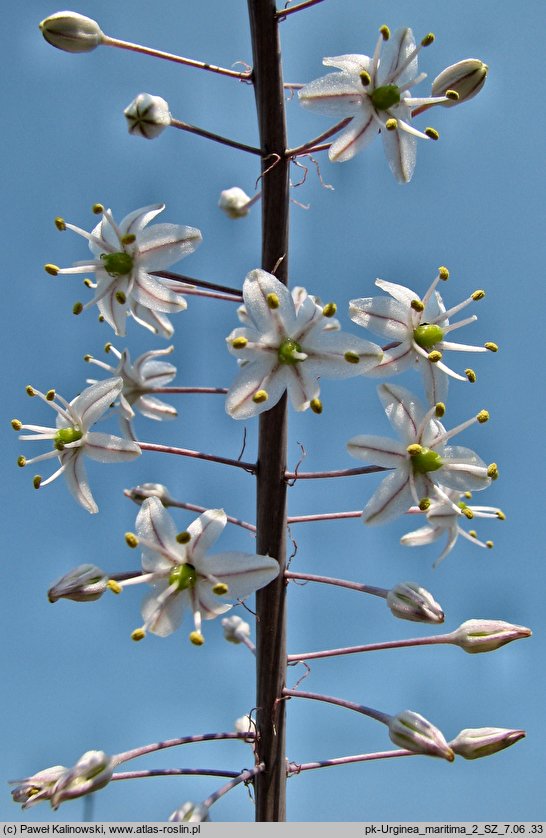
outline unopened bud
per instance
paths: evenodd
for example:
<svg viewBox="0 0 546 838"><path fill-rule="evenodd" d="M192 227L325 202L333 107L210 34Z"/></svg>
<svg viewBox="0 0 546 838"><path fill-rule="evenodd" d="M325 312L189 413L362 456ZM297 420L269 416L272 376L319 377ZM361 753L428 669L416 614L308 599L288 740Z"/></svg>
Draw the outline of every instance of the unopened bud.
<svg viewBox="0 0 546 838"><path fill-rule="evenodd" d="M54 14L43 20L38 26L47 42L59 49L72 53L88 52L93 50L103 42L104 35L96 21L77 13L69 11L62 11Z"/></svg>
<svg viewBox="0 0 546 838"><path fill-rule="evenodd" d="M48 591L48 598L51 604L62 598L64 598L79 602L93 601L99 599L107 589L108 577L99 567L89 564L84 564L77 567L59 579Z"/></svg>
<svg viewBox="0 0 546 838"><path fill-rule="evenodd" d="M460 647L469 653L477 653L493 651L512 641L531 636L532 632L529 628L501 621L472 619L465 622L455 631L451 635L451 642Z"/></svg>
<svg viewBox="0 0 546 838"><path fill-rule="evenodd" d="M240 187L232 187L221 192L218 204L219 208L223 210L228 217L234 219L244 218L249 212L249 206L250 198Z"/></svg>
<svg viewBox="0 0 546 838"><path fill-rule="evenodd" d="M428 591L412 582L405 582L398 584L388 592L387 603L394 616L405 620L429 623L442 623L444 619L444 612Z"/></svg>
<svg viewBox="0 0 546 838"><path fill-rule="evenodd" d="M235 721L234 726L236 732L246 734L256 734L256 722L248 715L239 718Z"/></svg>
<svg viewBox="0 0 546 838"><path fill-rule="evenodd" d="M483 87L488 71L488 66L478 59L466 59L450 66L443 70L433 81L431 95L437 97L445 95L448 90L458 92L458 99L451 99L441 104L445 107L451 107L474 97Z"/></svg>
<svg viewBox="0 0 546 838"><path fill-rule="evenodd" d="M237 615L233 615L222 619L222 625L224 632L224 636L227 641L236 644L242 643L244 637L249 638L251 632L250 625Z"/></svg>
<svg viewBox="0 0 546 838"><path fill-rule="evenodd" d="M41 801L50 800L55 786L63 774L67 773L68 769L64 766L58 765L44 769L29 777L19 780L9 781L16 786L11 791L13 801L17 803L21 803L23 809L27 809Z"/></svg>
<svg viewBox="0 0 546 838"><path fill-rule="evenodd" d="M114 768L114 760L101 751L92 750L83 754L76 764L63 775L55 785L51 799L52 808L56 809L64 801L79 797L105 787L111 779Z"/></svg>
<svg viewBox="0 0 546 838"><path fill-rule="evenodd" d="M161 134L163 130L171 124L171 116L168 104L162 97L152 95L148 93L140 93L124 111L128 126L129 133L148 139L153 139Z"/></svg>
<svg viewBox="0 0 546 838"><path fill-rule="evenodd" d="M413 752L446 759L450 762L454 760L454 753L447 743L442 733L426 719L416 712L408 710L391 717L389 724L389 735L394 744Z"/></svg>
<svg viewBox="0 0 546 838"><path fill-rule="evenodd" d="M473 729L464 729L449 744L453 751L466 759L475 759L488 756L509 747L525 737L525 731L490 727Z"/></svg>
<svg viewBox="0 0 546 838"><path fill-rule="evenodd" d="M188 801L171 814L169 818L169 822L188 822L199 823L209 821L209 808L201 804L196 804L190 801Z"/></svg>
<svg viewBox="0 0 546 838"><path fill-rule="evenodd" d="M171 500L167 487L162 484L154 483L144 483L130 489L125 490L125 495L139 505L143 504L143 501L150 497L158 497L164 506L167 506Z"/></svg>

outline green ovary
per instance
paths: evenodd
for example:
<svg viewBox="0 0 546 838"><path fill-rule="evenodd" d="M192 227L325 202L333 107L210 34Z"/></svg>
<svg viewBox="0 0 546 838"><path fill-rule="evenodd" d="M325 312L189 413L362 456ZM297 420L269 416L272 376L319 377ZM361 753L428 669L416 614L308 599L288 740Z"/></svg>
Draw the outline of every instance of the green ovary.
<svg viewBox="0 0 546 838"><path fill-rule="evenodd" d="M108 274L113 277L130 274L133 268L133 258L127 253L125 251L106 254L102 254L101 257L105 269Z"/></svg>
<svg viewBox="0 0 546 838"><path fill-rule="evenodd" d="M63 446L67 444L79 441L82 438L83 434L80 429L73 427L59 429L55 435L54 440L55 446L59 445Z"/></svg>
<svg viewBox="0 0 546 838"><path fill-rule="evenodd" d="M439 326L432 324L424 324L416 328L413 333L414 340L420 347L426 350L430 349L443 340L444 335L443 331Z"/></svg>
<svg viewBox="0 0 546 838"><path fill-rule="evenodd" d="M443 465L443 461L440 455L434 450L427 448L422 448L421 452L411 458L414 473L425 474L440 469Z"/></svg>
<svg viewBox="0 0 546 838"><path fill-rule="evenodd" d="M375 108L380 111L386 111L391 107L400 103L400 89L395 85L387 85L376 88L370 96L370 97Z"/></svg>
<svg viewBox="0 0 546 838"><path fill-rule="evenodd" d="M177 585L177 590L181 591L195 586L197 579L197 573L194 567L190 564L183 564L177 566L171 573L169 577L169 585Z"/></svg>
<svg viewBox="0 0 546 838"><path fill-rule="evenodd" d="M302 351L301 346L295 341L287 337L280 345L277 351L279 362L283 364L289 364L293 365L304 359L294 357L295 353L301 353Z"/></svg>

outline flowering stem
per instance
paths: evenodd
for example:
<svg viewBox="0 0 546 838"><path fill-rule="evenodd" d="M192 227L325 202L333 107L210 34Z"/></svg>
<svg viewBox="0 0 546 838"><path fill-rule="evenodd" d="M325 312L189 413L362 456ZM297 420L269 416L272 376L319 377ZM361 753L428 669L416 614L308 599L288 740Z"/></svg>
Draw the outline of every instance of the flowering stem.
<svg viewBox="0 0 546 838"><path fill-rule="evenodd" d="M391 715L344 699L330 696L297 690L283 689L283 697L297 697L321 701L343 707L360 713L376 720L384 724L388 725L391 719Z"/></svg>
<svg viewBox="0 0 546 838"><path fill-rule="evenodd" d="M292 663L297 661L314 659L366 652L399 648L440 644L444 644L453 642L453 634L443 634L441 635L385 642L351 647L347 647L308 653L292 655L288 655L288 661Z"/></svg>
<svg viewBox="0 0 546 838"><path fill-rule="evenodd" d="M286 488L287 411L285 394L273 408L260 416L257 473L257 552L275 558L281 567L278 577L256 593L257 629L256 651L257 663L257 734L256 757L266 768L255 777L256 817L257 822L276 822L285 820L286 775L284 702L279 701L286 677L285 608L286 586L283 574L286 558ZM287 147L284 96L276 4L273 0L247 0L254 62L253 75L262 159L262 268L270 272L274 270L278 279L287 286L288 280L289 160L284 156ZM270 166L270 159L276 159L276 165Z"/></svg>
<svg viewBox="0 0 546 838"><path fill-rule="evenodd" d="M150 393L169 394L219 394L224 395L228 392L228 388L210 387L158 387L145 391Z"/></svg>
<svg viewBox="0 0 546 838"><path fill-rule="evenodd" d="M321 513L309 515L292 516L288 516L287 521L288 524L320 521L327 520L338 520L355 518L359 518L363 515L361 510L355 511L338 512L326 513Z"/></svg>
<svg viewBox="0 0 546 838"><path fill-rule="evenodd" d="M328 760L305 763L301 764L290 762L288 766L288 770L290 774L298 774L303 771L326 767L348 764L365 761L370 761L380 759L385 759L394 757L415 756L417 753L407 750L390 750L388 751L378 752L366 754L355 755Z"/></svg>
<svg viewBox="0 0 546 838"><path fill-rule="evenodd" d="M318 4L324 0L306 0L297 5L290 8L286 8L277 12L278 18L282 20L289 15L293 13L298 12L302 10Z"/></svg>
<svg viewBox="0 0 546 838"><path fill-rule="evenodd" d="M200 288L204 288L221 292L227 295L231 295L235 296L242 301L242 292L238 289L229 287L219 284L197 279L184 275L170 271L161 271L151 272L152 275L188 284ZM190 289L182 291L187 294Z"/></svg>
<svg viewBox="0 0 546 838"><path fill-rule="evenodd" d="M312 140L308 141L302 145L286 150L286 157L293 158L299 155L305 154L311 151L322 150L315 145L322 142L341 130L348 125L352 118L352 117L344 118L344 119Z"/></svg>
<svg viewBox="0 0 546 838"><path fill-rule="evenodd" d="M234 779L229 782L205 799L202 805L208 808L220 798L241 782L247 783L254 778L261 775L261 773L265 771L265 764L261 762L251 769L243 771Z"/></svg>
<svg viewBox="0 0 546 838"><path fill-rule="evenodd" d="M104 35L102 44L148 55L192 67L231 77L236 78L242 81L251 81L251 72L240 72L231 70L203 62L179 56L140 45L114 38Z"/></svg>
<svg viewBox="0 0 546 838"><path fill-rule="evenodd" d="M141 450L153 451L163 453L173 454L215 462L222 464L238 467L250 473L255 474L257 470L256 464L209 454L192 450L157 444L142 442L137 442Z"/></svg>
<svg viewBox="0 0 546 838"><path fill-rule="evenodd" d="M238 777L240 772L234 771L211 769L179 768L173 769L152 769L128 772L118 772L113 774L111 780L123 780L144 778L160 776L193 775L202 775L224 777Z"/></svg>
<svg viewBox="0 0 546 838"><path fill-rule="evenodd" d="M380 588L350 581L325 576L285 571L284 575L286 579L290 579L323 583L342 587L377 596L382 598L386 598L388 593L387 589ZM293 656L289 656L290 660ZM358 513L359 517L362 514Z"/></svg>
<svg viewBox="0 0 546 838"><path fill-rule="evenodd" d="M191 736L181 737L154 743L129 750L115 755L113 759L116 765L147 754L152 753L168 748L207 741L226 740L240 740L247 741L254 738L254 734L249 731L244 733L232 732L209 733Z"/></svg>
<svg viewBox="0 0 546 838"><path fill-rule="evenodd" d="M230 147L245 151L249 153L261 156L261 150L255 147L251 146L229 139L225 137L179 120L171 118L170 125L175 128L206 138Z"/></svg>
<svg viewBox="0 0 546 838"><path fill-rule="evenodd" d="M342 470L315 472L300 472L297 470L293 472L285 472L284 476L286 480L292 480L294 481L302 479L319 479L343 477L387 471L391 469L378 466L366 466Z"/></svg>

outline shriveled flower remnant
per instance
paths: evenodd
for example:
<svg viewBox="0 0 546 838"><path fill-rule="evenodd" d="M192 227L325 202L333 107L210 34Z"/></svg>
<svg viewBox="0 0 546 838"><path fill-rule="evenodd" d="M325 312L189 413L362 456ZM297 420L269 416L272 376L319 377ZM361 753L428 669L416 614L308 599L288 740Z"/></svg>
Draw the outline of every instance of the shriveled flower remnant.
<svg viewBox="0 0 546 838"><path fill-rule="evenodd" d="M446 401L448 386L448 377L475 382L476 376L472 369L466 369L464 376L450 369L443 361L444 351L475 352L497 351L497 345L491 342L478 346L454 343L445 339L452 332L475 321L475 315L451 324L449 319L475 301L481 300L485 295L485 291L477 290L461 303L447 310L440 294L436 289L438 283L449 279L449 271L443 265L422 299L410 288L378 279L374 283L392 297L373 297L350 300L349 312L351 319L356 323L392 342L392 346L385 348L382 362L369 373L374 376L388 376L400 373L411 367L417 367L423 374L427 398L430 404Z"/></svg>
<svg viewBox="0 0 546 838"><path fill-rule="evenodd" d="M329 318L335 314L336 308L332 303L322 307L316 303L315 298L299 289L298 306L287 288L272 275L258 268L248 273L243 286L244 308L238 314L248 326L236 328L227 338L228 349L239 361L241 371L227 394L226 410L234 419L244 419L261 413L273 407L287 390L294 408L299 411L309 408L319 414L321 409L319 378L346 378L363 374L382 360L382 350L374 344L328 326Z"/></svg>
<svg viewBox="0 0 546 838"><path fill-rule="evenodd" d="M174 522L157 497L151 497L143 502L136 521L136 537L128 533L127 540L131 546L142 546L143 575L120 583L121 587L140 582L150 583L155 590L144 601L142 608L144 625L133 632L133 640L142 640L147 632L165 637L177 629L187 609L193 613L194 629L190 634L190 641L196 645L201 645L205 642L201 631L202 619L209 620L231 609L231 600L243 599L267 584L278 575L279 566L276 560L265 556L240 552L226 552L210 556L208 550L221 534L228 520L222 509L208 510L200 516L183 532L177 534Z"/></svg>
<svg viewBox="0 0 546 838"><path fill-rule="evenodd" d="M46 486L62 474L66 476L69 488L76 500L90 513L96 513L98 508L91 493L83 461L84 454L100 462L121 462L131 460L140 455L141 451L136 443L110 434L94 432L89 429L99 420L121 393L123 386L123 378L108 378L87 388L69 403L52 389L45 394L31 387L27 387L28 396L38 397L55 410L57 417L56 428L25 424L16 419L11 422L14 430L29 430L32 434L23 434L19 438L26 441L48 441L54 449L31 459L21 456L17 463L22 467L45 460L57 457L61 466L45 481L38 475L33 478L35 489Z"/></svg>
<svg viewBox="0 0 546 838"><path fill-rule="evenodd" d="M87 285L95 289L94 298L84 305L77 303L73 310L77 314L96 303L101 316L114 330L117 335L124 336L129 315L146 328L165 337L172 336L173 328L166 314L181 311L188 307L181 293L185 284L152 275L151 271L159 271L170 266L186 255L193 252L202 239L199 229L173 224L155 224L148 228L148 223L166 208L164 204L151 205L130 213L117 225L110 210L97 203L92 210L103 218L90 233L59 218L55 219L58 230L70 229L88 240L94 259L75 263L73 267L62 269L50 263L44 267L51 275L94 273L97 282L86 281Z"/></svg>
<svg viewBox="0 0 546 838"><path fill-rule="evenodd" d="M487 466L476 453L464 447L445 445L450 438L476 422L483 423L488 419L487 411L482 411L474 418L447 432L437 418L443 414L444 405L438 404L427 411L411 393L403 388L385 384L378 387L378 393L390 422L402 438L401 442L378 436L359 435L349 440L347 447L350 455L367 462L394 469L382 482L364 509L362 515L364 523L371 524L383 523L405 513L414 503L424 510L429 507L432 498L441 498L450 502L445 490L454 490L461 494L468 490L480 490L486 488L498 475L496 464Z"/></svg>
<svg viewBox="0 0 546 838"><path fill-rule="evenodd" d="M334 163L347 161L373 141L380 131L387 160L397 182L410 182L415 167L416 153L416 139L438 139L438 132L431 128L420 131L412 125L412 110L458 98L456 91L447 91L446 95L438 97L412 98L409 93L410 89L425 79L427 74L418 73L418 52L433 42L434 36L428 33L417 47L411 29L405 28L397 30L392 37L387 26L382 26L373 56L351 54L323 59L323 65L338 68L341 72L331 73L307 84L298 92L302 106L339 118L350 117L352 121L330 147L328 156Z"/></svg>

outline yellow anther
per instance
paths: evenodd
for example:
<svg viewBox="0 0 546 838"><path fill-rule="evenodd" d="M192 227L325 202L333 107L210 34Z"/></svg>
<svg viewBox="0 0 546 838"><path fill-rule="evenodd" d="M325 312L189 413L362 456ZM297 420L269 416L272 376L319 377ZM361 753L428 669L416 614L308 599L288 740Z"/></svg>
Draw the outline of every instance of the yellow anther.
<svg viewBox="0 0 546 838"><path fill-rule="evenodd" d="M215 595L221 596L227 594L229 590L228 585L224 583L219 582L213 586L212 590Z"/></svg>
<svg viewBox="0 0 546 838"><path fill-rule="evenodd" d="M111 342L107 342L104 346L104 351L106 354L110 353L110 352L112 348L112 344Z"/></svg>
<svg viewBox="0 0 546 838"><path fill-rule="evenodd" d="M363 86L368 86L371 82L371 77L369 73L364 70L359 73L359 75L360 79Z"/></svg>
<svg viewBox="0 0 546 838"><path fill-rule="evenodd" d="M408 446L406 450L409 456L412 457L417 456L422 453L423 449L422 446L417 443L413 443Z"/></svg>
<svg viewBox="0 0 546 838"><path fill-rule="evenodd" d="M321 400L317 398L311 400L310 405L311 410L316 414L319 415L321 414L323 410L323 406Z"/></svg>
<svg viewBox="0 0 546 838"><path fill-rule="evenodd" d="M89 362L91 359L92 361L93 356L89 354L87 354L83 356L83 360L86 362Z"/></svg>
<svg viewBox="0 0 546 838"><path fill-rule="evenodd" d="M450 275L448 268L444 266L440 266L438 269L438 274L440 279L444 281L448 280Z"/></svg>
<svg viewBox="0 0 546 838"><path fill-rule="evenodd" d="M280 305L280 301L278 295L274 293L268 293L266 299L266 301L269 308L273 310L278 309Z"/></svg>
<svg viewBox="0 0 546 838"><path fill-rule="evenodd" d="M82 313L83 309L83 305L82 303L78 301L73 305L72 312L76 316Z"/></svg>
<svg viewBox="0 0 546 838"><path fill-rule="evenodd" d="M469 491L465 491L463 494L464 497L468 499L471 499L472 497L472 493Z"/></svg>
<svg viewBox="0 0 546 838"><path fill-rule="evenodd" d="M126 303L126 297L125 293L119 290L115 292L115 298L118 303L122 304L122 305Z"/></svg>
<svg viewBox="0 0 546 838"><path fill-rule="evenodd" d="M20 455L17 459L17 463L18 467L22 468L26 466L26 458L22 455Z"/></svg>
<svg viewBox="0 0 546 838"><path fill-rule="evenodd" d="M111 579L109 579L106 585L107 588L117 595L121 594L123 589L122 588L120 584L115 580Z"/></svg>
<svg viewBox="0 0 546 838"><path fill-rule="evenodd" d="M99 315L97 318L98 322L102 323L103 321L104 323L104 317L103 315ZM154 333L157 333L157 330L153 329Z"/></svg>
<svg viewBox="0 0 546 838"><path fill-rule="evenodd" d="M449 89L445 92L446 99L447 98L452 101L459 101L460 97L459 93L455 90Z"/></svg>
<svg viewBox="0 0 546 838"><path fill-rule="evenodd" d="M59 267L53 264L49 263L48 262L45 266L44 264L44 270L49 274L53 276L57 276L60 269Z"/></svg>
<svg viewBox="0 0 546 838"><path fill-rule="evenodd" d="M133 244L136 240L136 235L134 234L125 234L121 239L121 244L124 245L128 245Z"/></svg>
<svg viewBox="0 0 546 838"><path fill-rule="evenodd" d="M17 431L21 430L22 426L22 424L20 420L16 419L12 419L11 422L11 427L16 431Z"/></svg>
<svg viewBox="0 0 546 838"><path fill-rule="evenodd" d="M42 481L42 477L39 475L35 475L33 479L33 487L38 490L40 486Z"/></svg>
<svg viewBox="0 0 546 838"><path fill-rule="evenodd" d="M260 404L268 400L268 393L263 389L255 392L251 399L257 404Z"/></svg>
<svg viewBox="0 0 546 838"><path fill-rule="evenodd" d="M476 418L478 422L478 423L482 424L488 421L490 417L490 413L486 410L482 410L477 414Z"/></svg>
<svg viewBox="0 0 546 838"><path fill-rule="evenodd" d="M204 644L205 640L201 632L197 631L192 631L189 635L189 639L192 644L197 646L201 646Z"/></svg>
<svg viewBox="0 0 546 838"><path fill-rule="evenodd" d="M84 286L88 287L86 288L90 288L94 287L93 284L92 280L88 278L85 278L83 281Z"/></svg>
<svg viewBox="0 0 546 838"><path fill-rule="evenodd" d="M426 47L433 43L435 39L435 37L434 33L430 32L422 39L421 44L422 47Z"/></svg>
<svg viewBox="0 0 546 838"><path fill-rule="evenodd" d="M431 506L431 502L429 498L422 498L419 502L418 507L420 511L424 512L428 510Z"/></svg>
<svg viewBox="0 0 546 838"><path fill-rule="evenodd" d="M471 298L475 301L482 300L485 296L485 291L481 289L478 289L471 294Z"/></svg>
<svg viewBox="0 0 546 838"><path fill-rule="evenodd" d="M465 375L470 383L475 383L477 379L477 375L476 375L475 371L470 368L466 368L468 369L465 369Z"/></svg>
<svg viewBox="0 0 546 838"><path fill-rule="evenodd" d="M382 25L379 29L379 31L385 41L389 40L391 33L389 27L386 25Z"/></svg>
<svg viewBox="0 0 546 838"><path fill-rule="evenodd" d="M425 307L422 301L418 299L415 299L411 301L410 306L414 311L419 312L423 312Z"/></svg>
<svg viewBox="0 0 546 838"><path fill-rule="evenodd" d="M393 131L397 129L398 127L398 120L392 117L388 119L387 119L385 123L385 128L389 131Z"/></svg>
<svg viewBox="0 0 546 838"><path fill-rule="evenodd" d="M428 354L428 360L432 363L438 363L442 358L442 354L439 350L434 350Z"/></svg>
<svg viewBox="0 0 546 838"><path fill-rule="evenodd" d="M506 515L501 511L503 510L498 509L496 514L498 519L503 521L506 520Z"/></svg>
<svg viewBox="0 0 546 838"><path fill-rule="evenodd" d="M495 352L499 351L498 350L498 346L496 343L490 342L485 342L484 347L490 351Z"/></svg>
<svg viewBox="0 0 546 838"><path fill-rule="evenodd" d="M144 639L146 635L146 633L145 629L141 628L136 628L131 634L131 639L136 642L138 642Z"/></svg>
<svg viewBox="0 0 546 838"><path fill-rule="evenodd" d="M248 342L247 338L241 336L232 340L232 347L235 349L241 349L245 347L248 343Z"/></svg>
<svg viewBox="0 0 546 838"><path fill-rule="evenodd" d="M439 136L439 132L435 129L431 127L427 127L423 130L426 135L426 136L433 140L439 140L440 134Z"/></svg>
<svg viewBox="0 0 546 838"><path fill-rule="evenodd" d="M360 361L360 357L357 352L352 351L348 351L344 353L344 358L348 363L353 364L358 364Z"/></svg>
<svg viewBox="0 0 546 838"><path fill-rule="evenodd" d="M435 416L439 418L440 418L444 416L446 412L446 408L445 403L441 402L437 402L435 406Z"/></svg>
<svg viewBox="0 0 546 838"><path fill-rule="evenodd" d="M25 390L26 394L30 397L34 397L36 394L32 386L28 385L25 388Z"/></svg>
<svg viewBox="0 0 546 838"><path fill-rule="evenodd" d="M494 546L494 542L490 540L489 540L485 542L486 547L490 549L492 549Z"/></svg>
<svg viewBox="0 0 546 838"><path fill-rule="evenodd" d="M47 401L54 401L55 397L55 391L54 389L50 389L46 392L45 397Z"/></svg>
<svg viewBox="0 0 546 838"><path fill-rule="evenodd" d="M323 316L328 318L333 317L336 313L337 309L337 305L333 302L329 302L323 307L322 312Z"/></svg>
<svg viewBox="0 0 546 838"><path fill-rule="evenodd" d="M496 463L491 463L487 468L487 474L491 479L492 480L496 480L499 476L499 472L498 467Z"/></svg>
<svg viewBox="0 0 546 838"><path fill-rule="evenodd" d="M92 207L92 212L95 214L102 214L104 211L104 207L103 205L99 203L95 203Z"/></svg>
<svg viewBox="0 0 546 838"><path fill-rule="evenodd" d="M477 539L477 532L474 530L470 530L468 533L471 538Z"/></svg>
<svg viewBox="0 0 546 838"><path fill-rule="evenodd" d="M472 510L468 507L465 506L465 507L461 509L463 515L469 520L471 520L474 518L474 514Z"/></svg>
<svg viewBox="0 0 546 838"><path fill-rule="evenodd" d="M54 221L56 228L60 231L65 231L66 229L66 224L63 218L61 217L55 217Z"/></svg>
<svg viewBox="0 0 546 838"><path fill-rule="evenodd" d="M177 543L184 544L188 544L191 539L191 534L187 531L182 531L176 535L176 539Z"/></svg>
<svg viewBox="0 0 546 838"><path fill-rule="evenodd" d="M126 532L124 537L127 545L131 548L135 548L137 547L139 542L137 537L134 533L130 532Z"/></svg>

